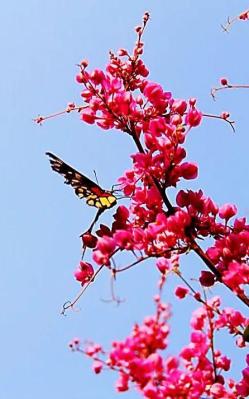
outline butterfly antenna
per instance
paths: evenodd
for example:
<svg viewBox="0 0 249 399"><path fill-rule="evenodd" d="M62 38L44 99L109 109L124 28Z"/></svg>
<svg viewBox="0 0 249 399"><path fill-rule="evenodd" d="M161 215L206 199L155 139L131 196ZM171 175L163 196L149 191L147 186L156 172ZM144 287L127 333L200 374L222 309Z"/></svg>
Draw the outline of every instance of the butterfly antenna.
<svg viewBox="0 0 249 399"><path fill-rule="evenodd" d="M97 184L99 184L97 175L96 170L93 170Z"/></svg>

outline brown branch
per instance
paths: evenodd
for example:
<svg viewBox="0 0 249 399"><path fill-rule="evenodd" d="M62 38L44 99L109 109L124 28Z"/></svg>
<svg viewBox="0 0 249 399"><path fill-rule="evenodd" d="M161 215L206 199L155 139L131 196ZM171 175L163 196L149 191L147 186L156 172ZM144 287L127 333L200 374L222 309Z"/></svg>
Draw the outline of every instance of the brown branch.
<svg viewBox="0 0 249 399"><path fill-rule="evenodd" d="M205 117L219 119L224 121L228 123L232 129L233 131L234 132L235 132L235 128L234 127L235 121L232 121L227 118L222 117L224 116L219 115L209 114L203 113L202 115Z"/></svg>
<svg viewBox="0 0 249 399"><path fill-rule="evenodd" d="M73 309L74 306L78 301L89 286L94 280L97 275L98 275L105 265L101 265L99 268L90 279L87 283L86 286L85 284L74 299L73 301L68 301L64 303L61 313L63 315L65 315L66 310L70 308Z"/></svg>
<svg viewBox="0 0 249 399"><path fill-rule="evenodd" d="M193 296L192 297L197 301L203 304L208 310L213 312L220 316L222 315L222 313L218 308L214 308L208 304L207 299L208 298L203 299L200 294L200 293L196 291L184 277L183 277L181 272L175 272L175 273L184 283L191 291L193 294ZM236 335L238 335L243 336L243 332L240 331L237 327L231 326Z"/></svg>
<svg viewBox="0 0 249 399"><path fill-rule="evenodd" d="M124 267L119 269L115 269L115 274L120 273L118 272L122 272L129 269L142 262L145 260L149 259L151 257L149 256L144 256L146 257L142 257L138 259L131 264L128 265Z"/></svg>
<svg viewBox="0 0 249 399"><path fill-rule="evenodd" d="M154 184L158 190L163 200L163 201L167 208L169 212L173 213L174 209L167 196L165 191L161 186L159 182L156 178L152 176L152 177ZM141 143L138 137L137 136L135 131L129 130L129 133L132 137L140 153L146 154Z"/></svg>
<svg viewBox="0 0 249 399"><path fill-rule="evenodd" d="M249 89L249 85L243 84L226 84L224 85L212 88L210 93L214 100L216 99L216 92L229 89Z"/></svg>
<svg viewBox="0 0 249 399"><path fill-rule="evenodd" d="M221 274L214 265L210 259L192 237L191 242L191 248L203 261L216 277L218 281L222 283L234 294L247 306L249 307L249 299L245 294L241 293L235 293L231 287L222 280L222 276Z"/></svg>
<svg viewBox="0 0 249 399"><path fill-rule="evenodd" d="M45 116L39 116L33 119L34 122L41 125L44 121L50 119L63 115L67 113L70 113L74 111L80 112L85 108L88 106L84 106L80 105L82 106L74 106L72 107L68 106L65 110L57 112L56 113Z"/></svg>
<svg viewBox="0 0 249 399"><path fill-rule="evenodd" d="M99 268L93 275L87 283L88 284L84 285L77 295L73 301L69 301L65 302L62 309L61 314L64 315L66 310L70 308L73 309L74 306L78 301L84 293L89 286L95 279L96 277L104 267L106 267L105 263L104 265L103 263ZM119 251L119 249L115 249L111 255L111 257Z"/></svg>

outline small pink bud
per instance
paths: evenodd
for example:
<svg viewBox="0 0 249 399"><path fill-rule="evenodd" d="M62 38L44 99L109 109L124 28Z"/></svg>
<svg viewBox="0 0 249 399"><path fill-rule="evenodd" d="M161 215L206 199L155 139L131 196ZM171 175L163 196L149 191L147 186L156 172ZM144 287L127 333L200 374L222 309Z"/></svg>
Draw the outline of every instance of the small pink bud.
<svg viewBox="0 0 249 399"><path fill-rule="evenodd" d="M85 246L89 248L95 248L97 243L97 237L93 235L89 232L85 232L87 233L83 233L81 236L84 247Z"/></svg>
<svg viewBox="0 0 249 399"><path fill-rule="evenodd" d="M195 106L197 100L195 99L197 98L193 98L189 99L189 105L193 107Z"/></svg>
<svg viewBox="0 0 249 399"><path fill-rule="evenodd" d="M191 109L186 116L186 123L191 126L189 127L194 127L198 126L201 122L202 118L202 113L196 109L194 108L195 109Z"/></svg>
<svg viewBox="0 0 249 399"><path fill-rule="evenodd" d="M206 287L210 287L214 285L215 280L215 276L211 272L207 271L201 271L201 275L199 279L200 282L202 286Z"/></svg>
<svg viewBox="0 0 249 399"><path fill-rule="evenodd" d="M230 116L231 115L227 112L225 111L223 112L222 112L220 116L221 116L222 119L227 120Z"/></svg>
<svg viewBox="0 0 249 399"><path fill-rule="evenodd" d="M183 115L187 108L187 102L183 100L174 100L173 104L172 105L172 110L180 114L181 115Z"/></svg>
<svg viewBox="0 0 249 399"><path fill-rule="evenodd" d="M84 284L85 283L89 282L92 278L94 274L94 270L91 264L90 263L81 261L78 267L74 273L74 275L77 281L79 281Z"/></svg>
<svg viewBox="0 0 249 399"><path fill-rule="evenodd" d="M89 63L88 60L85 59L81 61L80 65L84 68L86 68L87 67Z"/></svg>
<svg viewBox="0 0 249 399"><path fill-rule="evenodd" d="M128 384L129 380L129 378L128 374L121 373L120 377L119 378L116 383L116 388L118 392L123 392L128 390L129 388Z"/></svg>
<svg viewBox="0 0 249 399"><path fill-rule="evenodd" d="M120 56L124 56L128 55L128 53L126 49L121 48L121 49L118 50L118 55Z"/></svg>
<svg viewBox="0 0 249 399"><path fill-rule="evenodd" d="M135 26L135 32L140 33L142 29L141 26L137 26L136 28Z"/></svg>
<svg viewBox="0 0 249 399"><path fill-rule="evenodd" d="M105 76L103 71L99 69L95 69L95 71L94 69L90 75L91 80L95 83L93 84L99 84L104 80Z"/></svg>
<svg viewBox="0 0 249 399"><path fill-rule="evenodd" d="M143 18L144 22L147 22L149 20L150 16L149 12L147 10L144 14Z"/></svg>
<svg viewBox="0 0 249 399"><path fill-rule="evenodd" d="M249 18L249 11L248 10L244 12L243 12L239 15L239 19L242 20L248 20Z"/></svg>
<svg viewBox="0 0 249 399"><path fill-rule="evenodd" d="M74 109L75 109L75 103L71 102L72 103L68 103L67 107L67 111L69 112Z"/></svg>
<svg viewBox="0 0 249 399"><path fill-rule="evenodd" d="M75 80L76 78L77 83L81 83L80 84L84 82L83 74L82 73L78 73L80 74L77 74Z"/></svg>
<svg viewBox="0 0 249 399"><path fill-rule="evenodd" d="M190 291L186 288L181 286L178 286L175 291L175 295L180 299L186 298L185 297L189 292Z"/></svg>
<svg viewBox="0 0 249 399"><path fill-rule="evenodd" d="M227 221L237 213L237 209L235 205L229 204L225 204L219 208L219 215L221 219L225 219Z"/></svg>
<svg viewBox="0 0 249 399"><path fill-rule="evenodd" d="M96 374L98 374L102 371L103 367L103 365L100 361L96 360L97 361L94 361L92 366L93 370Z"/></svg>
<svg viewBox="0 0 249 399"><path fill-rule="evenodd" d="M183 207L189 205L189 201L188 194L182 190L180 190L177 195L176 198L176 202L179 207Z"/></svg>
<svg viewBox="0 0 249 399"><path fill-rule="evenodd" d="M226 86L228 85L228 81L226 77L225 79L224 77L220 79L220 81L221 85Z"/></svg>
<svg viewBox="0 0 249 399"><path fill-rule="evenodd" d="M137 96L135 100L138 105L142 106L143 104L143 98L140 94L139 96Z"/></svg>
<svg viewBox="0 0 249 399"><path fill-rule="evenodd" d="M198 292L197 291L194 295L194 298L198 301L202 300L201 299L201 294Z"/></svg>
<svg viewBox="0 0 249 399"><path fill-rule="evenodd" d="M169 260L162 257L157 260L156 265L159 271L163 274L164 274L168 271L170 270L171 264Z"/></svg>
<svg viewBox="0 0 249 399"><path fill-rule="evenodd" d="M84 109L81 114L81 119L85 122L90 124L94 124L95 120L95 112L92 110L88 108L89 109Z"/></svg>
<svg viewBox="0 0 249 399"><path fill-rule="evenodd" d="M194 179L198 176L198 168L196 164L192 163L185 162L180 165L181 171L181 176L187 180Z"/></svg>

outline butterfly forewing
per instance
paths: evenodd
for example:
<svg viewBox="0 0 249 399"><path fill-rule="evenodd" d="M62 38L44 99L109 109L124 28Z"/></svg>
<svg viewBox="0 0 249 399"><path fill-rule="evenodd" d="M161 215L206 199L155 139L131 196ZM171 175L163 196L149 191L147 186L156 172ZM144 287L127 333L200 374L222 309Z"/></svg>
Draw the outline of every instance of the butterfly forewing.
<svg viewBox="0 0 249 399"><path fill-rule="evenodd" d="M80 198L85 198L88 205L90 206L94 206L100 209L105 209L110 208L116 204L116 197L109 191L104 190L98 185L87 177L83 175L56 156L48 151L45 155L48 155L50 159L50 163L53 170L62 175L65 179L65 183L70 185L74 188L76 195Z"/></svg>

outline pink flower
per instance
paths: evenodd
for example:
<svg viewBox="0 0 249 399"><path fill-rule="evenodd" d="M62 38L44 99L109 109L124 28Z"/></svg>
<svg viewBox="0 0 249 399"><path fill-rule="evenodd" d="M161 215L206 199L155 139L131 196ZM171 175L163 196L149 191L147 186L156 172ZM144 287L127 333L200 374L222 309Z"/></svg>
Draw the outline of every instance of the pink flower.
<svg viewBox="0 0 249 399"><path fill-rule="evenodd" d="M228 85L228 81L226 77L225 79L224 77L220 79L220 81L221 85L226 86Z"/></svg>
<svg viewBox="0 0 249 399"><path fill-rule="evenodd" d="M114 251L116 244L115 245L115 241L113 238L106 236L102 236L104 237L99 238L97 244L97 250L98 250L104 254L110 254Z"/></svg>
<svg viewBox="0 0 249 399"><path fill-rule="evenodd" d="M170 260L169 260L165 258L162 257L157 260L156 265L159 270L162 274L164 274L171 269L171 264Z"/></svg>
<svg viewBox="0 0 249 399"><path fill-rule="evenodd" d="M97 237L93 235L88 231L87 232L82 234L81 236L83 244L83 245L89 248L95 248L97 243Z"/></svg>
<svg viewBox="0 0 249 399"><path fill-rule="evenodd" d="M95 262L99 265L104 265L109 266L110 264L110 258L109 254L104 254L100 251L98 250L94 250L92 257L94 261Z"/></svg>
<svg viewBox="0 0 249 399"><path fill-rule="evenodd" d="M186 297L186 296L189 292L190 291L186 288L181 286L178 286L175 291L175 295L180 299L182 299Z"/></svg>
<svg viewBox="0 0 249 399"><path fill-rule="evenodd" d="M96 85L100 84L101 83L102 83L105 78L104 72L103 71L99 69L95 69L95 71L94 69L90 75L90 78L92 82Z"/></svg>
<svg viewBox="0 0 249 399"><path fill-rule="evenodd" d="M179 363L180 363L177 357L173 356L169 356L166 360L165 362L165 366L167 370L167 371L171 372L175 370L179 367Z"/></svg>
<svg viewBox="0 0 249 399"><path fill-rule="evenodd" d="M82 73L78 73L80 74L77 74L75 80L76 78L76 82L82 84L84 81L84 75Z"/></svg>
<svg viewBox="0 0 249 399"><path fill-rule="evenodd" d="M219 215L221 219L225 219L226 221L226 222L237 213L237 207L235 205L229 204L224 204L223 206L219 208Z"/></svg>
<svg viewBox="0 0 249 399"><path fill-rule="evenodd" d="M128 384L129 380L129 376L123 373L120 373L120 376L115 385L117 390L117 391L122 392L124 392L128 390L129 388Z"/></svg>
<svg viewBox="0 0 249 399"><path fill-rule="evenodd" d="M163 91L162 87L158 84L153 82L147 82L147 83L144 88L143 93L153 105L162 111L167 107L168 103L168 101L171 97L171 93L163 92Z"/></svg>
<svg viewBox="0 0 249 399"><path fill-rule="evenodd" d="M210 391L210 392L213 396L214 394L214 398L221 399L227 398L225 389L223 385L219 383L215 383L211 386Z"/></svg>
<svg viewBox="0 0 249 399"><path fill-rule="evenodd" d="M153 399L158 399L158 395L156 386L154 385L152 381L149 381L143 389L143 392L146 398Z"/></svg>
<svg viewBox="0 0 249 399"><path fill-rule="evenodd" d="M249 10L247 10L243 12L239 15L239 19L242 20L248 20L249 18Z"/></svg>
<svg viewBox="0 0 249 399"><path fill-rule="evenodd" d="M90 124L94 124L96 117L96 115L94 111L88 108L84 109L81 113L81 119L85 122Z"/></svg>
<svg viewBox="0 0 249 399"><path fill-rule="evenodd" d="M184 162L186 163L182 163L179 167L180 167L180 169L182 177L188 180L193 179L195 179L198 175L198 167L196 164L192 163Z"/></svg>
<svg viewBox="0 0 249 399"><path fill-rule="evenodd" d="M195 127L199 125L201 123L202 117L202 113L196 109L194 108L192 108L187 114L185 120L186 124L187 124L191 127Z"/></svg>
<svg viewBox="0 0 249 399"><path fill-rule="evenodd" d="M117 230L114 234L114 236L113 237L116 243L120 248L121 249L125 249L129 250L133 249L134 246L133 239L132 233L126 230Z"/></svg>
<svg viewBox="0 0 249 399"><path fill-rule="evenodd" d="M211 261L212 261L216 264L218 261L221 255L221 253L219 249L215 247L211 247L209 248L208 248L206 252Z"/></svg>
<svg viewBox="0 0 249 399"><path fill-rule="evenodd" d="M97 360L96 359L93 363L92 368L96 374L98 374L102 371L103 367L103 363Z"/></svg>
<svg viewBox="0 0 249 399"><path fill-rule="evenodd" d="M159 117L158 118L152 119L149 124L149 130L152 135L159 136L161 136L162 133L165 132L166 128L166 125L165 118Z"/></svg>
<svg viewBox="0 0 249 399"><path fill-rule="evenodd" d="M172 105L172 110L180 114L181 115L183 115L185 112L187 108L187 102L185 100L179 99L181 100L174 100L174 101Z"/></svg>
<svg viewBox="0 0 249 399"><path fill-rule="evenodd" d="M126 221L128 219L129 215L129 211L124 205L120 205L117 209L116 214L115 213L114 217L117 221L118 219L124 221Z"/></svg>
<svg viewBox="0 0 249 399"><path fill-rule="evenodd" d="M89 282L92 278L94 274L94 270L91 264L90 263L81 261L78 267L74 273L74 275L76 279L77 280L84 284L85 283Z"/></svg>
<svg viewBox="0 0 249 399"><path fill-rule="evenodd" d="M199 279L200 282L202 286L206 287L210 287L214 285L215 279L215 278L214 274L208 271L201 271L201 275Z"/></svg>

